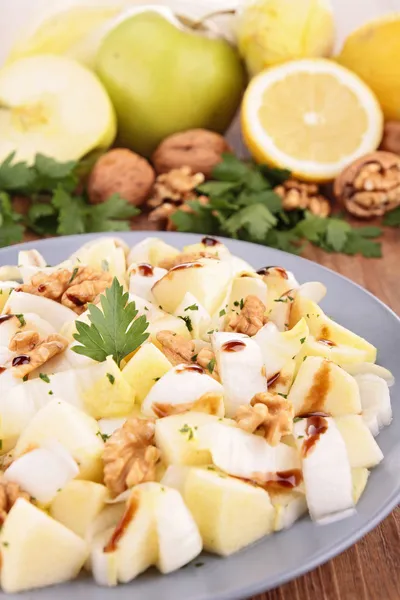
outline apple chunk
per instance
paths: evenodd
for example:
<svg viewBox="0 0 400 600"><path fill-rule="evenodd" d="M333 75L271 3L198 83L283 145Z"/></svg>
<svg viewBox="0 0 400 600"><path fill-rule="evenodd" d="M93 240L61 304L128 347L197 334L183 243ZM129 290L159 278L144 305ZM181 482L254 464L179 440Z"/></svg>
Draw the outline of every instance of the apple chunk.
<svg viewBox="0 0 400 600"><path fill-rule="evenodd" d="M122 370L122 375L128 382L136 392L136 401L140 406L144 399L156 382L172 368L172 366L163 353L152 343L147 343L142 346L139 349Z"/></svg>
<svg viewBox="0 0 400 600"><path fill-rule="evenodd" d="M379 464L383 459L383 454L368 427L364 421L362 415L347 415L335 418L335 422L345 442L351 468L371 468Z"/></svg>
<svg viewBox="0 0 400 600"><path fill-rule="evenodd" d="M289 394L288 399L293 403L295 415L304 415L317 412L323 412L335 416L339 416L347 414L359 414L361 410L360 394L355 379L345 371L337 365L321 357L310 356L302 363Z"/></svg>
<svg viewBox="0 0 400 600"><path fill-rule="evenodd" d="M202 537L205 550L224 556L234 553L273 531L274 519L274 510L268 494L265 490L210 469L190 468L184 487L184 499L198 526Z"/></svg>
<svg viewBox="0 0 400 600"><path fill-rule="evenodd" d="M0 545L2 549L1 587L5 593L13 593L56 584L71 580L77 576L87 558L88 550L85 542L74 533L25 500L19 498L8 515L0 534Z"/></svg>
<svg viewBox="0 0 400 600"><path fill-rule="evenodd" d="M161 279L153 285L152 292L157 302L166 312L174 313L179 304L181 303L186 293L189 292L194 295L209 314L212 314L222 300L227 287L231 278L231 271L229 263L215 259L208 259L204 258L192 263L188 263L174 267Z"/></svg>

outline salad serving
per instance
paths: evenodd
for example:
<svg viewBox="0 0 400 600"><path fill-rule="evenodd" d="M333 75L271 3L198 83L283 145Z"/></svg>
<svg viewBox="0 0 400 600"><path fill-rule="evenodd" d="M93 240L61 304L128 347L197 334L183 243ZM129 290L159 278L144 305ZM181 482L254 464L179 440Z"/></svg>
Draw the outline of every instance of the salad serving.
<svg viewBox="0 0 400 600"><path fill-rule="evenodd" d="M290 527L307 512L318 525L351 516L368 482L369 471L384 459L375 438L392 417L389 389L394 379L388 370L376 364L377 349L369 342L333 320L319 306L327 291L322 282L299 283L294 274L277 265L257 270L211 236L180 250L156 238L148 238L130 248L118 238L106 237L85 244L62 263L51 267L37 250L20 251L17 265L0 267L0 584L6 594L69 581L85 568L100 585L113 586L131 581L154 564L162 574L171 572L193 561L203 550L227 557L265 536Z"/></svg>

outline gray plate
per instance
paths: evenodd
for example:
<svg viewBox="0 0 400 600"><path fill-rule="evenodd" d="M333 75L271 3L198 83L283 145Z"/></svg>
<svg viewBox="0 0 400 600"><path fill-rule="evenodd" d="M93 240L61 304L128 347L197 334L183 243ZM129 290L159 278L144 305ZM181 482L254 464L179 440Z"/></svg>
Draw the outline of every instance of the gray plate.
<svg viewBox="0 0 400 600"><path fill-rule="evenodd" d="M111 590L97 587L89 577L82 577L68 584L26 593L25 597L31 600L59 600L155 600L228 600L241 599L277 586L306 572L327 561L353 544L384 519L400 501L400 386L398 382L391 390L394 420L390 427L382 431L377 440L385 455L384 462L373 471L355 516L330 525L318 526L305 517L290 529L273 535L227 559L204 555L185 568L167 576L161 576L152 569L130 584ZM347 279L317 264L283 252L244 242L223 240L230 249L256 267L279 265L294 272L300 282L319 280L327 286L328 293L322 304L324 310L340 323L366 338L378 348L378 362L392 371L400 382L400 320L392 311L371 294ZM51 265L62 261L82 244L97 236L81 235L35 242L0 250L0 265L17 263L17 254L20 249L38 248ZM169 243L179 247L200 240L198 235L173 233L132 232L119 235L132 246L145 237L157 235ZM231 527L240 527L241 523L232 523Z"/></svg>

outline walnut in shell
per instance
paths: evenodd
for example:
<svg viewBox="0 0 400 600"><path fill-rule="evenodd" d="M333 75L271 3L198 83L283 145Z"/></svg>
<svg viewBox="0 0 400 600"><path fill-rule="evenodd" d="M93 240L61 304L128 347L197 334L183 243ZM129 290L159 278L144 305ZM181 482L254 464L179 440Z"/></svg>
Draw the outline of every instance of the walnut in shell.
<svg viewBox="0 0 400 600"><path fill-rule="evenodd" d="M155 174L153 169L146 159L127 149L117 148L109 151L99 158L91 172L88 182L88 191L89 199L92 204L98 204L106 201L114 194L118 194L128 202L136 206L143 204L149 195L155 180Z"/></svg>
<svg viewBox="0 0 400 600"><path fill-rule="evenodd" d="M389 121L385 123L383 137L379 149L383 151L390 152L400 155L400 121Z"/></svg>
<svg viewBox="0 0 400 600"><path fill-rule="evenodd" d="M193 173L203 173L205 177L210 178L213 169L222 159L222 153L231 152L231 148L223 137L217 133L208 130L200 129L194 129L179 133L173 134L165 139L157 148L152 157L152 161L157 173L166 173L172 170L186 166L190 167Z"/></svg>
<svg viewBox="0 0 400 600"><path fill-rule="evenodd" d="M380 216L400 205L400 156L389 152L378 151L366 155L356 160L343 171L336 179L334 185L334 192L337 199L343 204L350 214L360 218L368 218Z"/></svg>

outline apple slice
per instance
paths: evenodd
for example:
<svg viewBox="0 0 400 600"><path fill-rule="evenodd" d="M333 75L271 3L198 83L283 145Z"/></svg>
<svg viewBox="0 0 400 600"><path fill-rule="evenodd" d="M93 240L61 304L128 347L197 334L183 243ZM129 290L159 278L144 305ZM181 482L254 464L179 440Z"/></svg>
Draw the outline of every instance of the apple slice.
<svg viewBox="0 0 400 600"><path fill-rule="evenodd" d="M187 292L191 292L204 307L207 312L212 314L224 297L224 293L231 279L231 270L228 262L215 259L208 259L204 258L192 263L188 263L174 267L169 270L167 274L153 286L152 291L157 303L165 310L170 313L173 313L182 301Z"/></svg>
<svg viewBox="0 0 400 600"><path fill-rule="evenodd" d="M60 161L76 160L98 147L108 147L113 141L116 131L115 114L107 94L95 75L75 61L62 57L47 55L19 59L0 70L0 103L2 107L0 115L0 127L2 134L0 145L0 162L16 150L16 159L33 163L36 154L40 153Z"/></svg>
<svg viewBox="0 0 400 600"><path fill-rule="evenodd" d="M155 436L156 446L160 449L163 460L167 465L175 464L182 465L206 465L212 463L210 451L199 448L199 437L198 432L202 426L220 421L218 417L204 413L199 413L191 411L185 413L157 419L155 426Z"/></svg>
<svg viewBox="0 0 400 600"><path fill-rule="evenodd" d="M0 454L7 452L14 447L21 432L27 425L36 412L35 404L30 394L25 392L26 383L13 377L10 370L7 370L0 375L0 438L2 441Z"/></svg>
<svg viewBox="0 0 400 600"><path fill-rule="evenodd" d="M300 367L303 361L306 356L317 356L325 358L333 362L343 368L349 373L352 367L365 361L368 355L367 351L351 346L343 344L338 344L331 341L322 339L318 340L310 334L305 341L300 351L296 357L297 366ZM364 363L371 365L372 363Z"/></svg>
<svg viewBox="0 0 400 600"><path fill-rule="evenodd" d="M126 258L125 254L128 249L125 243L120 238L106 237L101 237L93 241L86 243L73 254L70 259L74 265L86 265L98 271L106 271L118 278L122 285L126 283Z"/></svg>
<svg viewBox="0 0 400 600"><path fill-rule="evenodd" d="M14 457L20 457L32 447L40 446L51 440L56 440L68 450L79 466L79 478L97 481L101 481L103 473L102 455L104 447L96 420L65 401L54 399L38 411L23 431L14 450Z"/></svg>
<svg viewBox="0 0 400 600"><path fill-rule="evenodd" d="M154 266L158 266L163 259L174 258L180 254L180 251L162 240L158 238L148 237L132 247L128 255L127 261L129 266L133 263L149 263Z"/></svg>
<svg viewBox="0 0 400 600"><path fill-rule="evenodd" d="M7 301L9 296L14 288L19 286L20 285L16 282L12 281L1 281L0 279L0 315L2 314L3 310L4 307Z"/></svg>
<svg viewBox="0 0 400 600"><path fill-rule="evenodd" d="M172 365L161 351L153 343L145 343L139 349L122 370L122 375L128 382L136 392L136 401L140 406L143 401L157 381L169 371L172 369Z"/></svg>
<svg viewBox="0 0 400 600"><path fill-rule="evenodd" d="M290 527L301 517L307 512L307 501L304 493L292 490L279 492L271 490L269 493L272 504L275 510L274 531L279 531Z"/></svg>
<svg viewBox="0 0 400 600"><path fill-rule="evenodd" d="M10 295L3 309L3 314L18 314L33 313L54 327L55 331L60 331L65 324L76 319L76 313L70 309L48 298L14 290Z"/></svg>
<svg viewBox="0 0 400 600"><path fill-rule="evenodd" d="M2 552L1 587L6 594L24 591L32 589L61 583L76 578L86 559L88 552L86 543L74 533L25 500L19 498L11 510L4 524L0 534L0 544Z"/></svg>
<svg viewBox="0 0 400 600"><path fill-rule="evenodd" d="M14 460L4 473L4 478L8 481L16 483L38 501L41 505L45 506L49 505L59 490L63 488L68 482L78 475L79 471L78 467L71 455L61 444L52 441L42 445L42 447L31 450Z"/></svg>
<svg viewBox="0 0 400 600"><path fill-rule="evenodd" d="M184 322L192 337L195 339L203 338L211 328L211 316L201 304L194 295L187 291L182 301L176 309L174 314Z"/></svg>
<svg viewBox="0 0 400 600"><path fill-rule="evenodd" d="M262 277L268 288L267 306L268 310L272 309L274 305L274 300L279 298L284 294L299 287L299 284L294 276L292 272L288 271L282 267L276 266L261 268L258 272Z"/></svg>
<svg viewBox="0 0 400 600"><path fill-rule="evenodd" d="M354 468L351 470L352 478L352 490L354 503L357 504L366 487L370 473L368 469L364 468Z"/></svg>
<svg viewBox="0 0 400 600"><path fill-rule="evenodd" d="M289 394L288 399L293 403L295 415L306 415L310 413L321 412L336 416L351 414L359 414L361 410L360 394L355 379L337 365L321 357L310 356L304 360L299 370Z"/></svg>
<svg viewBox="0 0 400 600"><path fill-rule="evenodd" d="M297 294L293 303L290 315L290 327L293 327L302 317L305 318L311 334L318 340L324 340L339 345L351 346L367 353L363 361L375 362L377 351L375 347L366 340L327 317L319 306L315 302Z"/></svg>
<svg viewBox="0 0 400 600"><path fill-rule="evenodd" d="M199 439L198 448L208 450L211 454L213 463L221 470L232 475L250 480L255 479L269 481L269 477L274 473L296 469L300 468L300 461L297 450L283 443L271 447L263 437L246 432L239 428L231 425L227 420L223 422L213 423L200 427L196 433Z"/></svg>
<svg viewBox="0 0 400 600"><path fill-rule="evenodd" d="M389 388L395 384L395 379L392 373L387 369L377 364L372 363L368 362L359 362L361 363L348 364L343 367L350 374L354 376L362 375L366 375L368 374L377 376L385 380Z"/></svg>
<svg viewBox="0 0 400 600"><path fill-rule="evenodd" d="M218 410L218 416L224 416L224 406L222 401L224 390L221 384L207 374L200 366L194 365L179 365L173 368L158 380L151 389L142 404L142 411L145 416L158 416L164 407L194 403L207 394L212 394L217 397L222 398Z"/></svg>
<svg viewBox="0 0 400 600"><path fill-rule="evenodd" d="M256 342L247 336L238 333L220 332L211 336L212 344L225 394L225 407L227 416L234 416L240 405L249 404L255 394L267 391L267 382L261 350Z"/></svg>
<svg viewBox="0 0 400 600"><path fill-rule="evenodd" d="M337 426L345 442L351 468L371 468L377 466L384 458L383 454L367 425L361 415L345 415L334 419Z"/></svg>
<svg viewBox="0 0 400 600"><path fill-rule="evenodd" d="M109 494L107 488L103 485L91 481L73 480L68 483L55 497L52 502L49 509L49 513L52 518L61 523L80 537L85 538L90 528L101 512L105 507Z"/></svg>
<svg viewBox="0 0 400 600"><path fill-rule="evenodd" d="M365 422L374 436L378 435L381 428L390 425L392 418L392 411L388 383L383 378L371 373L365 373L354 376L359 388L362 408L362 415Z"/></svg>
<svg viewBox="0 0 400 600"><path fill-rule="evenodd" d="M166 469L164 474L160 481L161 484L171 488L175 489L180 492L183 497L184 492L184 488L187 477L191 469L191 466L182 465L174 464L170 464ZM211 458L209 462L211 463Z"/></svg>
<svg viewBox="0 0 400 600"><path fill-rule="evenodd" d="M274 323L268 322L265 326L261 328L253 338L257 343L260 346L266 371L266 376L268 380L277 376L288 362L300 352L307 339L309 331L305 320L301 319L292 330L284 332L280 332Z"/></svg>
<svg viewBox="0 0 400 600"><path fill-rule="evenodd" d="M151 290L154 284L167 274L168 270L158 267L154 267L148 263L132 263L129 267L128 275L129 279L129 292L137 295L153 303L154 299Z"/></svg>
<svg viewBox="0 0 400 600"><path fill-rule="evenodd" d="M273 531L274 517L274 510L267 492L263 489L250 484L206 468L190 468L184 487L184 499L196 522L203 540L204 550L224 556L229 556Z"/></svg>
<svg viewBox="0 0 400 600"><path fill-rule="evenodd" d="M302 469L308 508L312 519L321 523L328 523L354 514L354 503L352 493L352 482L350 465L345 443L333 419L329 417L321 417L317 416L298 420L294 426L294 436L302 458Z"/></svg>
<svg viewBox="0 0 400 600"><path fill-rule="evenodd" d="M214 238L205 235L199 243L191 244L183 247L183 254L198 254L202 252L206 252L212 255L221 260L231 260L232 256L228 248L221 242L215 238Z"/></svg>

